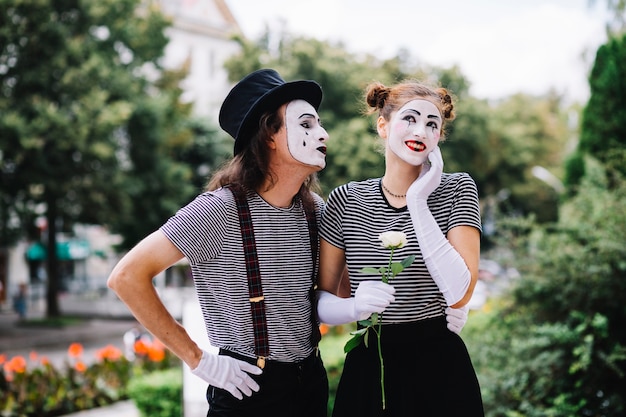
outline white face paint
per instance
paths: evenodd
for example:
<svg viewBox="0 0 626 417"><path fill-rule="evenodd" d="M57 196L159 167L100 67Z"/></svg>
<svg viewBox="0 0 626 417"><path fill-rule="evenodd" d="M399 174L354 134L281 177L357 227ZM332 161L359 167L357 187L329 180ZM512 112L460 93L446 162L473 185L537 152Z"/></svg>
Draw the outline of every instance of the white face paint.
<svg viewBox="0 0 626 417"><path fill-rule="evenodd" d="M304 100L299 100L290 101L286 108L285 121L288 149L294 159L305 164L324 168L326 164L325 158L326 154L326 147L325 143L329 137L327 132L321 125L319 117L315 109L311 104Z"/></svg>
<svg viewBox="0 0 626 417"><path fill-rule="evenodd" d="M394 114L389 123L389 127L387 134L388 145L391 151L404 161L411 165L418 166L424 163L427 159L428 154L436 147L439 141L441 132L442 120L439 110L434 104L427 100L421 99L416 99L407 103Z"/></svg>

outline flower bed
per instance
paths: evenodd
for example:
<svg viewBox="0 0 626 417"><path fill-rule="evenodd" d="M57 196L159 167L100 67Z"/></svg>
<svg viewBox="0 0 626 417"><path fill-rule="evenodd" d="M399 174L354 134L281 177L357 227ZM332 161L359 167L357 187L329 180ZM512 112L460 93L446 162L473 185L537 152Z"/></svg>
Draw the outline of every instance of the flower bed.
<svg viewBox="0 0 626 417"><path fill-rule="evenodd" d="M53 417L106 405L128 398L127 388L130 380L134 377L158 370L167 369L178 364L178 360L157 340L153 341L145 337L136 340L131 354L125 356L118 347L110 345L104 346L95 353L95 357L90 362L83 357L83 345L73 342L68 348L68 358L64 367L53 366L45 356L40 356L34 350L27 358L23 356L8 357L0 354L0 414L4 417L22 416Z"/></svg>

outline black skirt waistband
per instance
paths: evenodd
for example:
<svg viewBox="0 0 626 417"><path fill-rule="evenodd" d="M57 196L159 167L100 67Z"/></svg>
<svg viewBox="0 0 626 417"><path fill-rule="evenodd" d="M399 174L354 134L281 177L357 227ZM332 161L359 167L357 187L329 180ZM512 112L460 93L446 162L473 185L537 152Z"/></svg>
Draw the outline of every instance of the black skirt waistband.
<svg viewBox="0 0 626 417"><path fill-rule="evenodd" d="M396 324L382 324L381 340L387 343L413 343L434 338L450 336L451 332L448 328L445 316L439 316L435 317L411 322ZM370 330L369 335L370 341L376 339L376 333Z"/></svg>

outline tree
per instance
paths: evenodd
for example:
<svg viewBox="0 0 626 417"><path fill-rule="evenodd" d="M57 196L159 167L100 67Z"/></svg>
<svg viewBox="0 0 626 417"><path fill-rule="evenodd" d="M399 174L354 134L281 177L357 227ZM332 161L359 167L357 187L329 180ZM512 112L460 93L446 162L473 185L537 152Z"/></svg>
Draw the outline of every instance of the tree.
<svg viewBox="0 0 626 417"><path fill-rule="evenodd" d="M119 189L124 191L122 198L123 203L119 213L104 220L112 233L120 234L122 241L117 247L120 251L130 249L140 240L158 228L181 206L187 203L204 188L207 176L232 153L232 141L217 133L216 129L208 123L192 116L192 104L181 102L182 91L180 83L188 73L185 66L179 70L163 71L160 79L155 84L160 94L145 97L137 101L135 108L127 123L125 133L128 139L124 154L129 159L118 171Z"/></svg>
<svg viewBox="0 0 626 417"><path fill-rule="evenodd" d="M568 184L574 187L578 184L585 171L584 159L585 155L590 155L600 160L608 168L611 179L614 175L622 176L626 174L626 67L626 34L609 39L607 43L599 47L589 79L590 89L590 98L583 111L580 140L576 153L571 157L568 165L567 178Z"/></svg>
<svg viewBox="0 0 626 417"><path fill-rule="evenodd" d="M150 76L159 68L158 61L167 42L163 31L168 22L151 2L136 0L104 0L96 2L75 0L30 0L22 1L0 0L0 128L3 200L10 199L13 207L23 206L42 211L47 219L48 228L47 241L47 316L56 316L60 314L57 296L59 288L59 266L56 254L57 233L68 229L74 222L103 223L107 216L123 207L123 191L119 186L120 151L128 141L124 127L142 98L150 94ZM4 181L7 171L14 182L10 187Z"/></svg>

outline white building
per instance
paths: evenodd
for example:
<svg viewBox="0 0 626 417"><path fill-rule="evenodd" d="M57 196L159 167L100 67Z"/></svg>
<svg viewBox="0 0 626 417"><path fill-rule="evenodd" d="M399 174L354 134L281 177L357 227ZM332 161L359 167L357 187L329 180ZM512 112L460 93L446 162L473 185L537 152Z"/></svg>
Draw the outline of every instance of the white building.
<svg viewBox="0 0 626 417"><path fill-rule="evenodd" d="M190 72L183 86L185 100L194 103L195 114L213 117L216 121L220 105L231 87L222 63L238 50L239 46L230 37L242 33L224 0L162 0L164 13L173 18L173 25L165 32L170 39L165 51L164 64L165 68L179 68L187 62L190 66Z"/></svg>

